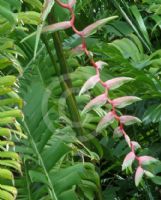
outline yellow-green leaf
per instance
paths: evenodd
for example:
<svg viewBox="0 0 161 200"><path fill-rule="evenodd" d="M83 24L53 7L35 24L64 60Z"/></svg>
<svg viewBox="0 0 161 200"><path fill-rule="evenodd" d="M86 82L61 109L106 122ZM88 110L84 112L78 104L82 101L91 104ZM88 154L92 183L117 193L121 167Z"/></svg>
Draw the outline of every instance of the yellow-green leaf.
<svg viewBox="0 0 161 200"><path fill-rule="evenodd" d="M6 179L13 180L13 175L11 171L7 169L4 169L0 168L0 177Z"/></svg>

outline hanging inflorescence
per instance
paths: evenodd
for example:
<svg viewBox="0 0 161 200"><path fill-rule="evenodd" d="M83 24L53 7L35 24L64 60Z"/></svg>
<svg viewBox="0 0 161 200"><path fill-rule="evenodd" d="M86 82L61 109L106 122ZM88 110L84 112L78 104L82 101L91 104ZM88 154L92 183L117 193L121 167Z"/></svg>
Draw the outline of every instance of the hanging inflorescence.
<svg viewBox="0 0 161 200"><path fill-rule="evenodd" d="M114 135L118 137L123 136L126 142L130 149L130 152L126 156L123 162L122 166L122 170L131 169L132 164L137 160L137 167L135 175L135 182L136 186L138 186L144 174L151 178L155 176L152 173L144 169L144 166L157 161L156 159L150 156L137 156L136 151L140 146L136 141L132 141L125 131L124 126L129 125L136 123L141 123L139 118L128 115L121 115L123 116L118 115L117 110L119 108L123 108L133 103L141 100L140 98L133 96L127 96L121 97L114 99L110 99L108 92L115 89L128 82L134 80L133 78L125 77L120 77L109 80L105 82L101 80L100 75L100 71L106 63L102 61L95 62L92 54L87 48L86 41L86 37L92 34L95 30L109 21L110 21L118 17L117 16L106 18L98 21L88 26L84 29L79 32L75 26L75 15L73 6L76 4L76 0L68 0L67 4L57 0L54 1L63 8L68 9L71 15L71 20L57 23L53 24L54 25L49 25L43 28L43 32L52 32L60 30L64 30L70 28L72 28L75 33L80 36L81 40L82 40L82 44L75 48L75 51L80 51L84 52L89 59L91 64L95 68L96 74L88 79L83 86L80 92L80 95L88 90L92 88L98 83L100 83L104 89L104 93L91 100L85 107L83 111L84 113L87 112L97 105L102 106L107 103L111 105L111 110L102 118L97 127L96 131L99 132L101 131L116 120L118 123L118 127L114 131Z"/></svg>

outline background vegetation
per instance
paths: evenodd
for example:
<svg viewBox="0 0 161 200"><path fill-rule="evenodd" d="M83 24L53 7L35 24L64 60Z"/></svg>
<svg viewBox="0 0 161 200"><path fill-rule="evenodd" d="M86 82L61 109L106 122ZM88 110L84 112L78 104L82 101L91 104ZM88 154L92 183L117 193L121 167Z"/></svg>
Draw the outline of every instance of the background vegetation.
<svg viewBox="0 0 161 200"><path fill-rule="evenodd" d="M20 0L0 0L0 92L0 149L0 198L4 200L16 199L21 200L69 200L84 200L101 199L105 200L122 199L132 200L145 199L161 199L161 179L159 175L161 171L161 162L147 166L157 176L152 179L145 178L139 187L135 186L133 172L122 172L121 168L122 162L129 149L123 139L113 139L113 129L117 124L110 126L99 135L95 131L98 123L104 114L104 109L98 108L83 116L81 112L91 98L102 93L102 88L98 83L95 88L86 95L78 96L80 89L85 81L95 73L85 55L76 54L71 50L82 42L70 29L59 33L40 34L44 25L67 20L71 17L68 12L54 3L49 15L50 8L43 12L43 1L37 0L23 0L23 4ZM111 94L111 98L128 95L138 96L143 100L120 111L139 117L142 121L142 125L134 125L127 127L126 131L132 139L138 141L143 148L139 151L140 155L151 155L161 160L161 69L161 47L160 43L161 31L161 0L128 1L122 0L78 0L75 8L76 18L76 26L80 30L99 19L117 15L117 19L107 24L87 39L88 49L93 52L96 60L103 60L108 63L101 72L102 79L106 80L114 77L125 76L134 78L136 80L121 87ZM36 43L37 49L36 54L34 51ZM24 116L19 109L23 110ZM86 136L82 137L85 132Z"/></svg>

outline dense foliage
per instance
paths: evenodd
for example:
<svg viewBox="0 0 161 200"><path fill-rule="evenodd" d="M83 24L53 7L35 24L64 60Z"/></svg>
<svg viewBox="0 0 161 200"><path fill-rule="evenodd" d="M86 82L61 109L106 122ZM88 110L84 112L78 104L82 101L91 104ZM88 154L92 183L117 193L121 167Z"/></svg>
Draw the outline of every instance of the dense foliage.
<svg viewBox="0 0 161 200"><path fill-rule="evenodd" d="M128 1L122 0L79 0L61 1L48 0L44 1L38 0L7 0L0 0L0 110L0 199L7 200L13 199L26 200L69 200L84 200L101 199L105 200L122 199L136 200L141 199L161 199L160 187L161 183L161 148L160 144L161 134L161 86L160 75L161 47L160 42L161 14L161 0ZM126 96L137 96L142 100L115 110L118 115L131 115L137 117L134 121L139 123L134 124L130 122L130 126L126 126L125 130L132 141L136 141L143 147L137 149L137 155L141 157L146 155L157 158L144 166L144 175L139 177L139 182L135 185L137 162L132 159L127 165L126 170L122 171L122 165L127 154L131 151L124 138L113 134L118 125L118 121L108 116L105 120L106 125L97 126L111 108L110 104L94 106L89 112L84 112L91 100L103 93L104 89L96 76L95 70L92 66L93 61L99 64L104 65L100 71L100 77L103 82L119 77L128 77L132 79L121 79L129 83L117 82L117 87L108 94L111 100ZM70 3L74 10L75 20L73 26L69 23L71 16L71 11L63 7L59 2ZM84 35L88 52L84 53L81 48L82 41L77 30L84 30ZM88 26L102 19L114 19L100 22L90 27ZM71 30L75 24L76 31ZM133 161L133 167L129 166ZM141 124L138 118L142 120Z"/></svg>

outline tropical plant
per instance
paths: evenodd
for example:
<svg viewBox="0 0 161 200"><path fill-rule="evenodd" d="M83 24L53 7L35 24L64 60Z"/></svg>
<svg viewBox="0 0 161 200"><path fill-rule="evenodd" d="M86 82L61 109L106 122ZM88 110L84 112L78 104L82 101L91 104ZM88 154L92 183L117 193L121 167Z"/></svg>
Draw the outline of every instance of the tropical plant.
<svg viewBox="0 0 161 200"><path fill-rule="evenodd" d="M161 155L160 140L161 130L160 93L161 89L160 76L160 1L141 1L89 0L85 1L77 0L44 0L22 0L8 1L0 0L1 27L0 31L1 43L1 79L4 85L1 86L1 101L8 103L1 106L2 122L0 135L3 145L1 157L2 163L13 161L20 174L11 166L1 165L3 172L10 172L10 183L5 176L1 180L0 199L29 199L33 200L44 199L127 199L160 199L159 186L161 182L160 174L161 170ZM24 102L23 107L24 118L21 112L22 104L20 97L16 94L17 90ZM9 153L10 158L4 157L3 154ZM12 187L13 179L13 173L15 177L15 183ZM24 119L17 122L17 116ZM16 197L16 187L19 193ZM21 127L26 135L22 134Z"/></svg>
<svg viewBox="0 0 161 200"><path fill-rule="evenodd" d="M15 30L16 20L17 20L16 15L12 12L19 9L19 2L11 2L9 3L1 0L0 5L0 16L1 14L0 23L0 68L1 72L0 77L0 150L0 198L4 200L10 200L15 199L17 195L17 191L14 180L14 175L18 173L22 174L21 167L21 159L19 154L15 152L15 144L20 142L20 138L25 138L27 137L22 133L21 126L18 120L23 118L22 110L22 99L18 96L17 91L19 87L18 78L22 71L21 67L17 59L19 57L24 55L19 48L15 43L13 38L11 37L11 33Z"/></svg>
<svg viewBox="0 0 161 200"><path fill-rule="evenodd" d="M87 50L87 47L85 39L90 35L98 28L109 21L117 17L106 18L98 21L88 26L82 31L78 31L75 26L75 16L73 8L72 8L77 1L69 1L68 4L65 4L57 0L56 1L60 6L69 10L71 14L71 20L58 23L48 26L44 28L45 32L48 31L55 31L72 27L72 28L77 35L81 37L82 41L82 45L75 48L77 50L83 51L88 57L90 62L96 70L96 74L88 79L83 86L79 94L81 94L92 88L99 82L106 90L100 95L91 100L84 108L83 113L84 114L94 108L104 106L107 102L110 106L106 115L102 118L97 127L96 132L100 132L101 131L116 120L118 122L117 126L114 131L115 137L123 136L128 145L130 149L130 153L127 154L124 160L122 167L123 170L127 169L131 169L132 165L135 160L138 162L138 166L136 170L135 178L135 182L136 186L138 186L144 174L153 179L155 175L145 169L144 170L144 165L148 165L152 163L157 162L157 160L150 156L137 156L136 151L141 148L139 144L135 141L131 141L125 130L124 126L129 125L136 123L142 123L139 119L130 115L122 115L118 114L119 112L116 108L123 108L137 101L142 100L137 97L133 96L125 96L113 99L113 100L110 99L109 92L110 90L114 90L118 88L125 83L133 80L132 78L126 77L120 77L109 80L105 82L101 80L100 71L104 65L107 65L103 61L99 61L95 62L91 52Z"/></svg>

